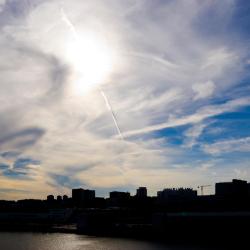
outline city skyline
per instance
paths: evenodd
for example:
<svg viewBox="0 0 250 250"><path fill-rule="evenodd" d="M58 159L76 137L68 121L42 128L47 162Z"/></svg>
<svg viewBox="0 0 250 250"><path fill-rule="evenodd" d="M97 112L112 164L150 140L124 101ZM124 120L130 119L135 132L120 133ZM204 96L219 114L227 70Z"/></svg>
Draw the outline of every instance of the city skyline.
<svg viewBox="0 0 250 250"><path fill-rule="evenodd" d="M53 201L60 201L72 200L72 203L75 199L74 196L81 200L87 197L87 199L106 199L121 195L121 197L126 199L134 197L135 198L162 198L164 199L165 195L174 195L187 195L188 198L197 197L204 197L209 199L212 197L218 196L222 198L239 199L244 198L249 199L250 191L250 184L247 180L235 179L230 180L230 181L214 183L214 185L206 185L196 186L196 188L188 187L177 185L174 187L165 187L161 189L163 190L158 190L154 193L150 192L150 187L142 186L137 186L135 190L126 190L114 189L100 195L100 192L96 193L96 190L92 190L87 187L73 187L70 191L70 193L61 193L47 194L47 196L40 199L37 197L29 198L25 197L19 201L25 200L30 201L42 200ZM214 191L213 193L207 192L206 188L209 188L212 187ZM6 200L0 199L0 201L12 201L10 200Z"/></svg>
<svg viewBox="0 0 250 250"><path fill-rule="evenodd" d="M149 196L166 187L184 186L194 188L236 178L250 180L250 90L249 15L250 3L241 0L201 1L141 0L137 1L97 0L78 1L74 0L0 0L0 69L1 73L0 92L0 199L41 198L50 193L69 194L73 187L80 186L95 190L101 196L113 190L130 192L139 186L149 187ZM214 193L213 186L206 189L206 193Z"/></svg>

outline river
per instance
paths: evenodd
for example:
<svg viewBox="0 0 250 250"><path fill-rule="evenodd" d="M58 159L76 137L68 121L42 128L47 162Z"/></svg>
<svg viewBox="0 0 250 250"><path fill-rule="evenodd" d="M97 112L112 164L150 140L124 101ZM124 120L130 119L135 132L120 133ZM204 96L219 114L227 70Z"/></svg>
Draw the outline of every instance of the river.
<svg viewBox="0 0 250 250"><path fill-rule="evenodd" d="M194 247L186 246L188 247L178 246L168 246L164 244L139 240L126 239L114 238L102 238L71 234L53 233L18 233L0 232L0 249L3 250L160 250L164 249L171 250L197 250L206 249L201 247Z"/></svg>

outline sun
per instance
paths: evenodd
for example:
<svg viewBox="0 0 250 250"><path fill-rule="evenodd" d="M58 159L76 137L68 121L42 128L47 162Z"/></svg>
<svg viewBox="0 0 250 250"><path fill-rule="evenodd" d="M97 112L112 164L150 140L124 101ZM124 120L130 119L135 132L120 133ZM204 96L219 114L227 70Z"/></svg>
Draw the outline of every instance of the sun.
<svg viewBox="0 0 250 250"><path fill-rule="evenodd" d="M69 62L73 69L74 73L74 78L72 86L75 93L80 95L85 93L97 85L105 82L110 74L113 68L114 62L114 51L110 48L105 40L93 34L86 33L79 36L75 37L69 41L66 47L66 56Z"/></svg>

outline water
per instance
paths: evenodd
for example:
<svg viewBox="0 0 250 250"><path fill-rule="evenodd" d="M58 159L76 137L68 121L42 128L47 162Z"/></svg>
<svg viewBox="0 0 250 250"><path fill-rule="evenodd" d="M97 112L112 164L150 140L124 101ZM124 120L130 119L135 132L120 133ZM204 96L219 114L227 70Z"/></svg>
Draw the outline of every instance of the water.
<svg viewBox="0 0 250 250"><path fill-rule="evenodd" d="M160 250L164 249L171 250L189 250L193 249L198 250L205 249L203 248L197 248L187 247L167 246L163 244L152 242L143 241L127 239L109 238L101 238L78 235L71 234L47 233L49 234L41 233L4 233L0 232L0 249L3 250Z"/></svg>

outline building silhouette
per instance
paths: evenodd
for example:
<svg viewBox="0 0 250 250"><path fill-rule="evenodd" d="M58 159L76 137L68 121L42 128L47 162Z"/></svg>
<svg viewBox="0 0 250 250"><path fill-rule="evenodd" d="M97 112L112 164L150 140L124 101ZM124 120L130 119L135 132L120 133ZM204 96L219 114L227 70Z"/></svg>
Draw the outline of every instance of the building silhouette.
<svg viewBox="0 0 250 250"><path fill-rule="evenodd" d="M136 191L136 197L139 198L146 198L147 196L147 188L145 187L139 187Z"/></svg>
<svg viewBox="0 0 250 250"><path fill-rule="evenodd" d="M62 196L60 195L57 196L57 201L60 202L62 201Z"/></svg>
<svg viewBox="0 0 250 250"><path fill-rule="evenodd" d="M63 195L63 201L67 201L68 200L68 196L67 195Z"/></svg>
<svg viewBox="0 0 250 250"><path fill-rule="evenodd" d="M247 181L235 179L233 179L232 182L228 182L216 183L215 188L215 192L216 196L220 197L229 198L243 198L248 196L249 184L247 184Z"/></svg>
<svg viewBox="0 0 250 250"><path fill-rule="evenodd" d="M54 195L48 195L47 198L48 203L49 202L53 202L55 199L54 200Z"/></svg>
<svg viewBox="0 0 250 250"><path fill-rule="evenodd" d="M182 201L193 199L197 197L197 191L190 188L177 188L170 189L172 188L167 188L160 191L158 191L157 194L157 198L164 201L169 201L184 200Z"/></svg>
<svg viewBox="0 0 250 250"><path fill-rule="evenodd" d="M109 199L107 201L108 206L115 207L123 207L128 205L130 198L130 193L128 192L112 191L109 195Z"/></svg>
<svg viewBox="0 0 250 250"><path fill-rule="evenodd" d="M79 206L83 206L87 205L92 201L95 199L95 191L93 190L91 190L79 188L77 189L72 189L72 200L74 205Z"/></svg>
<svg viewBox="0 0 250 250"><path fill-rule="evenodd" d="M130 197L130 193L128 192L113 191L111 192L110 193L110 198L113 199L122 199L126 198L125 199Z"/></svg>

